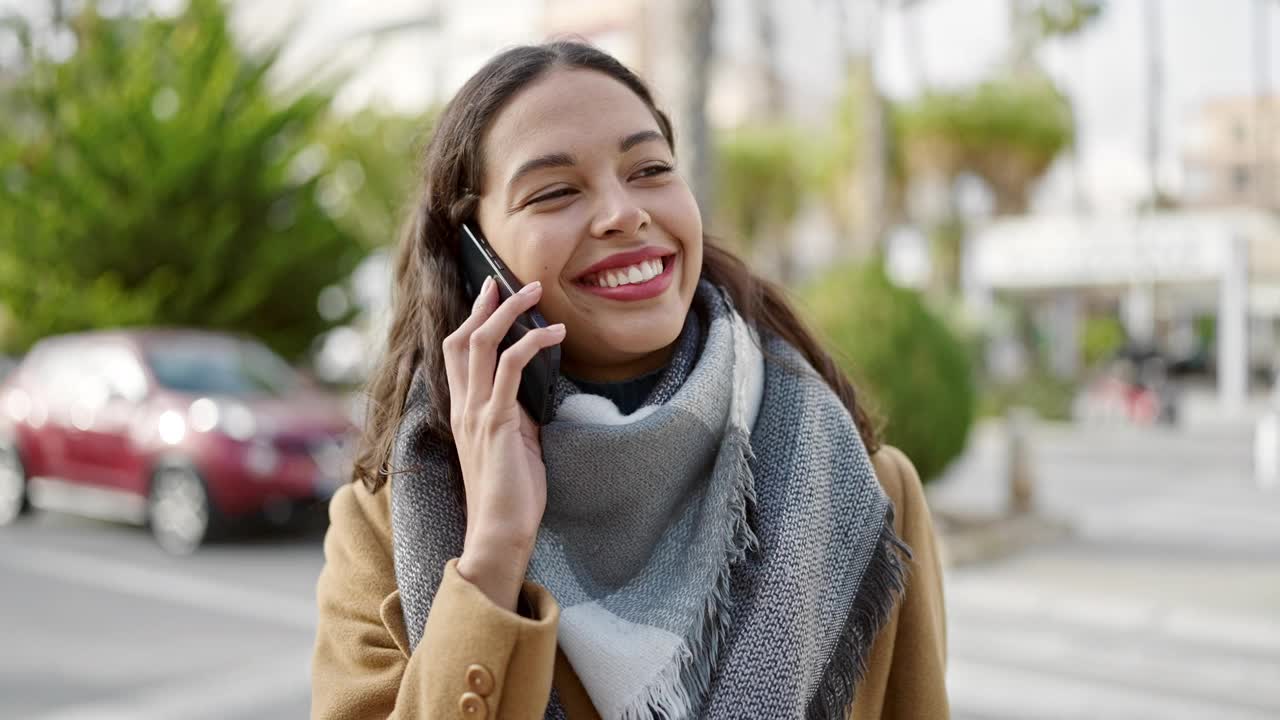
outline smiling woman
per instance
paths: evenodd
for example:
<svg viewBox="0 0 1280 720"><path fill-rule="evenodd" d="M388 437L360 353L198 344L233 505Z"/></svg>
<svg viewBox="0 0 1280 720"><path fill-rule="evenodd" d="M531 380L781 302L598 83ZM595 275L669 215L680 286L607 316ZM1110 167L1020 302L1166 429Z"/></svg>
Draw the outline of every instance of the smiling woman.
<svg viewBox="0 0 1280 720"><path fill-rule="evenodd" d="M509 106L495 118L484 139L484 181L477 214L484 233L519 278L543 283L538 308L547 316L565 324L564 371L572 376L595 381L622 380L664 366L683 324L702 266L702 227L698 208L687 185L674 170L675 160L654 113L636 93L609 75L589 69L565 69L550 73L518 92ZM662 272L643 283L647 260L662 260Z"/></svg>
<svg viewBox="0 0 1280 720"><path fill-rule="evenodd" d="M797 317L783 294L704 236L697 202L675 166L673 129L641 81L613 58L585 44L553 43L502 52L471 78L444 111L427 151L423 191L398 252L392 322L385 359L370 383L371 409L353 483L334 496L318 597L320 612L313 672L313 717L946 718L941 585L933 534L918 477L902 453L880 445L852 386ZM458 228L473 223L524 287L504 297L490 281L470 297L461 278ZM563 357L552 422L537 426L516 400L523 367L541 350L559 345ZM500 345L519 316L535 308L549 322Z"/></svg>

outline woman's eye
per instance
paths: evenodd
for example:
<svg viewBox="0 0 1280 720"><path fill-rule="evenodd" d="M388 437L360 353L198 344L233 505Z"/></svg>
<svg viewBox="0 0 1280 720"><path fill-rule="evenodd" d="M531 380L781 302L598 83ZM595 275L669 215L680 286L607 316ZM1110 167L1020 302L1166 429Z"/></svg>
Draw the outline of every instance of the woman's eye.
<svg viewBox="0 0 1280 720"><path fill-rule="evenodd" d="M530 205L546 201L560 198L576 192L573 188L561 188L535 197L528 201Z"/></svg>
<svg viewBox="0 0 1280 720"><path fill-rule="evenodd" d="M653 177L670 172L673 170L672 166L663 164L644 167L637 171L636 176L642 178L649 177Z"/></svg>

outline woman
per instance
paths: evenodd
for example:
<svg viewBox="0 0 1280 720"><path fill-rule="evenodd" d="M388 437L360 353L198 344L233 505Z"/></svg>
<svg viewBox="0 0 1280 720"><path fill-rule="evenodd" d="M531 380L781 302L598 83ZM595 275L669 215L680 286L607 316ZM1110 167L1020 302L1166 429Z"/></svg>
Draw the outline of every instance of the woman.
<svg viewBox="0 0 1280 720"><path fill-rule="evenodd" d="M424 191L397 254L393 316L386 355L370 386L372 408L353 482L334 496L318 592L319 624L313 671L314 718L946 717L941 574L917 473L899 451L880 446L851 386L776 290L703 236L698 206L674 167L672 127L640 80L610 56L582 43L553 43L502 52L468 81L441 116L426 154ZM504 301L489 282L469 306L458 267L458 229L464 221L478 228L526 288ZM554 420L538 428L516 401L521 369L539 350L558 344L563 356ZM499 356L498 344L518 314L535 307L554 325L529 333Z"/></svg>

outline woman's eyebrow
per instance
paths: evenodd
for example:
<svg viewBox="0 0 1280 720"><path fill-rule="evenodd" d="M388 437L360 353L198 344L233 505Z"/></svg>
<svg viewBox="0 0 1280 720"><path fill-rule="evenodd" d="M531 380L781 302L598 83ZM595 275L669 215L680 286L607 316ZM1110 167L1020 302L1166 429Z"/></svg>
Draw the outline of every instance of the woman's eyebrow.
<svg viewBox="0 0 1280 720"><path fill-rule="evenodd" d="M537 157L527 161L520 165L512 175L508 183L508 188L513 187L517 181L525 175L538 170L562 167L572 167L577 163L573 155L565 152L557 152ZM646 130L633 133L621 139L619 145L619 150L624 153L641 143L653 141L665 141L664 136L655 130Z"/></svg>
<svg viewBox="0 0 1280 720"><path fill-rule="evenodd" d="M511 177L508 183L508 188L512 188L520 178L529 173L542 169L562 167L571 167L576 164L576 160L570 153L558 152L541 156L527 161L518 167Z"/></svg>
<svg viewBox="0 0 1280 720"><path fill-rule="evenodd" d="M635 146L641 143L651 141L665 141L665 137L655 130L644 130L625 137L620 141L620 152L626 152Z"/></svg>

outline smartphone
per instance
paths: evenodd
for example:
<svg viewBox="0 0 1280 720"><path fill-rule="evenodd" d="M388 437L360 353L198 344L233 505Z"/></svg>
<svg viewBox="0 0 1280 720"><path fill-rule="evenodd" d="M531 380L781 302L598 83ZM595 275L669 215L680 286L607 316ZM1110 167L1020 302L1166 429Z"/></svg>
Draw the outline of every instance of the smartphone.
<svg viewBox="0 0 1280 720"><path fill-rule="evenodd" d="M462 223L459 232L460 254L463 281L469 300L474 303L486 277L492 277L498 287L501 302L518 292L523 285L505 265L480 232L469 223ZM518 400L537 424L542 425L550 422L554 414L554 393L560 370L561 353L558 344L540 350L523 369L518 392ZM548 323L535 307L519 315L499 346L499 355L533 329L546 327Z"/></svg>

